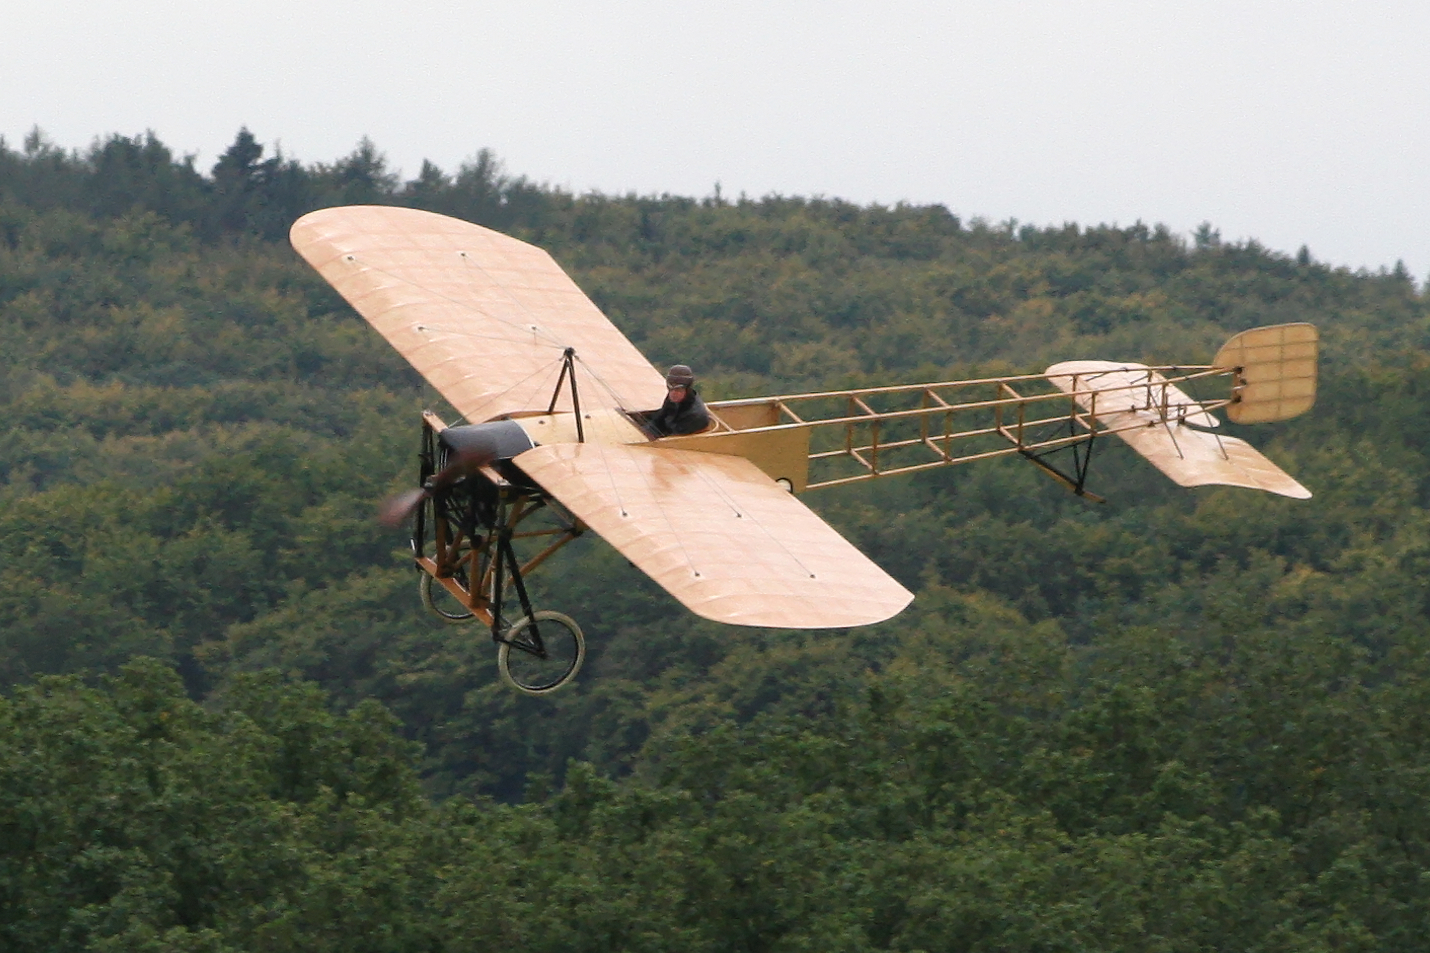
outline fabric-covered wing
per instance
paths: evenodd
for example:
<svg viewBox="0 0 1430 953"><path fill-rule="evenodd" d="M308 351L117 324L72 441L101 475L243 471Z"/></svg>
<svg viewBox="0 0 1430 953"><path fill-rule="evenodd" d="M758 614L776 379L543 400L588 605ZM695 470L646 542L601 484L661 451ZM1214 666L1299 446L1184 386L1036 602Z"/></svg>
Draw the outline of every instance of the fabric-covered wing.
<svg viewBox="0 0 1430 953"><path fill-rule="evenodd" d="M641 410L659 406L665 394L662 376L580 290L544 250L483 227L432 213L396 207L353 206L319 210L299 219L290 231L293 247L470 422L481 422L503 414L547 410L560 375L566 347L574 348L582 407ZM571 410L569 388L564 388L556 410Z"/></svg>
<svg viewBox="0 0 1430 953"><path fill-rule="evenodd" d="M1167 384L1167 413L1161 411L1161 377L1152 372L1152 385L1129 391L1103 392L1102 387L1125 387L1130 382L1145 383L1150 373L1141 365L1114 364L1110 362L1075 361L1048 367L1049 381L1066 393L1073 393L1080 407L1095 411L1098 424L1114 433L1180 486L1227 485L1257 489L1297 499L1311 498L1311 492L1244 441L1187 425L1191 421L1216 420L1177 388Z"/></svg>
<svg viewBox="0 0 1430 953"><path fill-rule="evenodd" d="M516 457L516 464L621 553L697 615L722 623L779 628L835 628L875 623L895 615L911 601L913 595L750 461L728 455L644 446L621 446L586 443L539 446Z"/></svg>

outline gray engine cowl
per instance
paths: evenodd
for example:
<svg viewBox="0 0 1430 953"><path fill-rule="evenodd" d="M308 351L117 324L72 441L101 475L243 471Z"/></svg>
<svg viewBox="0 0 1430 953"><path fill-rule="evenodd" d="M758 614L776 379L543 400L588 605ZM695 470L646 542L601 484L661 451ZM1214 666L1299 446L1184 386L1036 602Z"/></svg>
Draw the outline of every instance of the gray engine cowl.
<svg viewBox="0 0 1430 953"><path fill-rule="evenodd" d="M485 423L453 426L443 430L437 435L441 445L451 453L497 461L509 460L535 446L528 434L519 424L511 420L498 420Z"/></svg>

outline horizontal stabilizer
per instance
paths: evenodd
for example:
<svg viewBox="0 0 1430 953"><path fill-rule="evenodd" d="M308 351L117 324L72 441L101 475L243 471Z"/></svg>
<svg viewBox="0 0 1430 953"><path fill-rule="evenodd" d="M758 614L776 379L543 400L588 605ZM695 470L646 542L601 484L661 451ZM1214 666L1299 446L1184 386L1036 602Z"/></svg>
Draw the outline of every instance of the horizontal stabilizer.
<svg viewBox="0 0 1430 953"><path fill-rule="evenodd" d="M1228 485L1261 490L1297 499L1309 499L1312 493L1262 454L1243 440L1176 424L1146 423L1133 419L1131 414L1118 414L1100 420L1179 486Z"/></svg>
<svg viewBox="0 0 1430 953"><path fill-rule="evenodd" d="M1312 493L1245 441L1188 425L1216 420L1184 393L1141 365L1082 361L1056 364L1047 370L1051 384L1072 395L1082 408L1095 415L1095 424L1103 431L1114 433L1180 486L1227 485L1262 490L1297 499L1309 499Z"/></svg>
<svg viewBox="0 0 1430 953"><path fill-rule="evenodd" d="M1148 414L1160 420L1182 421L1200 427L1217 427L1221 423L1196 401L1157 372L1142 364L1084 360L1061 362L1046 369L1050 382L1066 393L1077 393L1080 406L1094 411L1100 416L1120 411Z"/></svg>
<svg viewBox="0 0 1430 953"><path fill-rule="evenodd" d="M913 595L750 461L729 455L646 446L623 446L586 443L543 445L519 455L514 462L562 504L689 609L704 618L728 624L799 629L838 628L875 623L894 616L910 602Z"/></svg>

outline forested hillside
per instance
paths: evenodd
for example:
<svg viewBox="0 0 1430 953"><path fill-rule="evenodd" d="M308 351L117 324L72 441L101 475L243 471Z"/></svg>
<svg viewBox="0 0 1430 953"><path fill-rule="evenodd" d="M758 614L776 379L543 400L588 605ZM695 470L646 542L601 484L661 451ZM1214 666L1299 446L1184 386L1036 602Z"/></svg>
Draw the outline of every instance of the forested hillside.
<svg viewBox="0 0 1430 953"><path fill-rule="evenodd" d="M507 174L488 151L450 174L429 164L405 182L369 142L328 165L272 155L245 130L208 170L153 137L112 136L74 154L35 135L0 148L0 941L5 950L1077 950L1421 949L1430 928L1430 428L1430 302L1403 268L1367 274L1220 238L1208 224L1189 243L1158 226L997 226L934 206L863 207L829 199L574 195ZM1123 446L1098 451L1089 504L1019 462L989 462L812 494L806 501L918 595L910 610L879 627L808 633L730 628L696 620L597 539L584 538L539 576L538 602L580 617L591 653L576 685L548 699L522 697L497 679L489 636L423 616L404 535L374 521L377 502L414 479L421 408L441 406L429 388L286 245L287 225L311 208L359 202L418 206L498 228L547 248L655 364L690 362L714 398L1035 370L1068 358L1201 362L1233 331L1283 321L1313 321L1323 333L1321 398L1302 419L1230 431L1251 441L1316 493L1304 503L1238 489L1179 490Z"/></svg>

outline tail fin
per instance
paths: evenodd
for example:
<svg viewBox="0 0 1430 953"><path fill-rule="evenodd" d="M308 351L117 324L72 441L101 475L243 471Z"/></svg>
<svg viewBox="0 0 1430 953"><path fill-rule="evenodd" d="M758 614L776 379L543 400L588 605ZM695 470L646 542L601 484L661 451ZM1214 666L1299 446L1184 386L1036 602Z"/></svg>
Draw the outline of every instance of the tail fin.
<svg viewBox="0 0 1430 953"><path fill-rule="evenodd" d="M1314 325L1307 323L1290 323L1251 329L1234 335L1220 349L1212 364L1234 371L1233 402L1226 407L1227 416L1233 422L1246 424L1279 421L1304 413L1314 404L1317 385L1318 334Z"/></svg>

